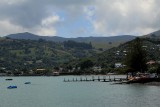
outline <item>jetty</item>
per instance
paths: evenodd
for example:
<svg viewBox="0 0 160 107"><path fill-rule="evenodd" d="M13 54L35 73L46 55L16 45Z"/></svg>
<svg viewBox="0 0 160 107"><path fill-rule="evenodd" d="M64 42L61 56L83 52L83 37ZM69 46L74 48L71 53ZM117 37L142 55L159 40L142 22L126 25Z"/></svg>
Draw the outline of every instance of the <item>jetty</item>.
<svg viewBox="0 0 160 107"><path fill-rule="evenodd" d="M65 77L63 81L66 82L120 82L125 81L128 79L126 78L116 78L115 76L111 78L110 76L90 76L92 77L87 76L85 77L80 77L76 78L78 77L71 78L67 78L67 80Z"/></svg>

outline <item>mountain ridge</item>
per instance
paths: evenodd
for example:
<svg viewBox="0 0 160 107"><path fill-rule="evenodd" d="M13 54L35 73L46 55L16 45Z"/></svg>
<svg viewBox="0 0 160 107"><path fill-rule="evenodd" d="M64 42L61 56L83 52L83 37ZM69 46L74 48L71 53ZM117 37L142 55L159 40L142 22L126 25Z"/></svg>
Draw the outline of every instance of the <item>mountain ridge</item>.
<svg viewBox="0 0 160 107"><path fill-rule="evenodd" d="M160 30L156 30L158 31L155 31L146 35L142 36L144 37L156 39L157 37L159 40L160 36Z"/></svg>
<svg viewBox="0 0 160 107"><path fill-rule="evenodd" d="M95 48L100 48L107 49L118 46L119 44L132 40L136 38L136 36L128 35L113 36L109 37L83 37L71 38L67 38L56 36L41 36L33 34L28 32L26 32L22 33L12 34L5 36L10 38L13 39L25 39L36 40L43 39L49 41L60 42L69 41L67 40L72 40L78 42L84 42L89 43L91 42Z"/></svg>

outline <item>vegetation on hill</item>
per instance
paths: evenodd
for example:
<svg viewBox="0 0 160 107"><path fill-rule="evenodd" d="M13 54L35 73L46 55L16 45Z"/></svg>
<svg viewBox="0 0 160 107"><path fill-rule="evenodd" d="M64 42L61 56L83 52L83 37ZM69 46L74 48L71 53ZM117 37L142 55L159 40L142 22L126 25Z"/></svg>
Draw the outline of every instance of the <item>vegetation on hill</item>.
<svg viewBox="0 0 160 107"><path fill-rule="evenodd" d="M133 56L133 59L127 58L128 62L127 63L133 64L137 67L140 63L144 65L143 68L139 67L135 70L140 71L144 70L142 71L148 70L144 68L147 67L143 64L145 63L151 60L152 60L159 63L160 59L159 52L160 54L160 40L158 40L147 38L140 38L139 41L140 43L138 47L136 43L137 39L127 42L126 43L119 46L115 48L110 49L98 55L96 56L98 57L94 57L96 61L95 61L97 65L99 65L107 69L107 70L111 68L115 68L115 64L117 63L121 63L122 65L126 64L127 65L125 62L126 59L126 55L128 58L128 55L131 56ZM132 48L136 48L137 49L132 49L132 55L131 55L130 50L130 46L132 46ZM123 72L128 69L122 69L122 73ZM136 50L138 50L140 54L137 54ZM112 72L117 71L114 69L115 70L110 72ZM146 55L144 54L145 52L146 54ZM143 57L146 56L146 58ZM142 52L145 51L144 53ZM135 65L138 64L137 66ZM141 69L143 70L140 70Z"/></svg>
<svg viewBox="0 0 160 107"><path fill-rule="evenodd" d="M150 66L146 70L145 63L151 60L158 62L160 62L160 55L159 57L160 49L160 40L148 38L141 38L130 41L105 51L97 50L93 48L92 43L84 43L76 42L71 40L63 42L64 43L58 42L47 41L43 39L35 40L21 40L6 38L0 38L0 67L9 70L13 71L17 74L17 71L29 72L30 70L41 69L47 69L47 72L50 72L52 69L59 70L64 73L69 72L67 73L82 74L90 74L97 73L105 74L109 72L124 73L128 70L134 69L136 71L146 71L153 72L156 68L156 72L159 72L160 65ZM115 66L116 62L122 66L117 69ZM124 67L125 64L128 67ZM37 73L43 73L35 71ZM101 51L103 53L98 53ZM142 66L138 65L142 64Z"/></svg>
<svg viewBox="0 0 160 107"><path fill-rule="evenodd" d="M143 47L142 42L140 39L141 38L136 38L135 41L130 44L128 50L127 49L127 54L125 58L124 63L128 68L128 69L132 70L129 72L133 71L136 71L145 72L147 67L146 62L147 64L146 57L146 52Z"/></svg>
<svg viewBox="0 0 160 107"><path fill-rule="evenodd" d="M128 71L132 72L133 71L138 71L142 72L151 70L154 71L151 69L159 69L160 68L159 65L157 65L153 67L146 66L146 63L152 60L158 63L160 62L160 55L159 57L160 49L160 41L158 40L147 38L139 38L125 43L120 45L120 46L112 48L94 56L88 58L93 63L95 67L101 67L102 69L100 73L105 74L109 72L120 73L125 73ZM85 58L79 60L73 61L67 64L66 66L72 66L72 68L79 66L85 61L83 60L89 60ZM116 67L115 65L116 63L121 65L120 67ZM90 73L93 73L91 70ZM158 70L156 71L159 72Z"/></svg>
<svg viewBox="0 0 160 107"><path fill-rule="evenodd" d="M96 52L92 48L91 44L84 43L80 43L67 41L63 44L64 43L57 43L40 39L36 41L37 40L20 40L5 38L7 39L2 38L4 39L0 39L0 66L12 71L17 69L20 70L25 71L33 69L41 68L50 69L55 67L56 66L61 64L62 63L69 62L70 60L77 59L89 56L96 54ZM73 46L73 47L71 46L72 44Z"/></svg>
<svg viewBox="0 0 160 107"><path fill-rule="evenodd" d="M66 41L63 42L65 43L63 43L65 48L72 48L85 49L92 49L93 48L91 42L90 44L82 42L77 42L70 40Z"/></svg>

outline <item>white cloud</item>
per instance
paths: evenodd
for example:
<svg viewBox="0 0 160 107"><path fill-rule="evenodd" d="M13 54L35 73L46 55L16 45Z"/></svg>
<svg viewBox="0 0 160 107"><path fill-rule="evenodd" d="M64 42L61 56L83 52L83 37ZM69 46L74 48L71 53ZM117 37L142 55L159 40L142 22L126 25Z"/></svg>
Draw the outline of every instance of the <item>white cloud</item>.
<svg viewBox="0 0 160 107"><path fill-rule="evenodd" d="M0 3L4 5L6 4L7 5L13 5L21 3L27 1L25 0L0 0Z"/></svg>
<svg viewBox="0 0 160 107"><path fill-rule="evenodd" d="M160 10L159 7L154 6L158 3L160 6L159 2L156 1L158 0L113 0L101 0L101 2L100 2L97 0L97 3L93 6L95 7L94 14L97 17L91 20L92 25L93 24L95 31L95 33L99 34L108 35L127 34L135 34L133 35L139 34L143 34L150 33L147 31L152 31L157 30L160 28L160 24L156 22L159 20L160 12L157 13L158 10Z"/></svg>
<svg viewBox="0 0 160 107"><path fill-rule="evenodd" d="M87 33L92 32L88 36L93 34L107 36L123 34L127 34L140 35L152 32L160 29L160 15L160 0L0 0L0 35L4 35L12 33L24 32L25 31L41 35L55 35L60 32L56 29L63 25L64 28L69 28L70 30L68 32L74 32L76 28L73 27L75 26L78 28L75 22L79 22L81 18L82 19L87 20L91 23L84 25L84 29L81 24L82 30L81 29L77 32L83 32L87 35L84 31L89 25L89 31ZM60 31L68 33L67 31ZM64 34L59 36L65 36ZM70 26L75 25L72 27Z"/></svg>
<svg viewBox="0 0 160 107"><path fill-rule="evenodd" d="M1 21L0 22L0 36L4 36L9 34L21 32L25 31L26 30L22 28L22 27L11 24L9 21L5 20Z"/></svg>
<svg viewBox="0 0 160 107"><path fill-rule="evenodd" d="M32 27L33 28L26 28L22 26L16 25L12 23L8 20L6 20L0 21L0 30L1 34L0 35L2 36L6 36L4 35L10 34L24 32L28 32L33 33L38 35L47 36L51 36L56 35L56 29L54 28L54 24L55 24L60 21L59 16L55 15L53 16L51 16L43 20L42 21L40 24L40 25Z"/></svg>
<svg viewBox="0 0 160 107"><path fill-rule="evenodd" d="M43 20L42 19L41 26L37 28L35 33L39 35L47 36L50 35L48 36L56 35L56 29L54 28L54 24L55 24L60 21L60 17L56 15L55 16L51 16Z"/></svg>
<svg viewBox="0 0 160 107"><path fill-rule="evenodd" d="M51 16L41 21L43 22L41 24L44 26L50 26L60 20L59 16L55 15L57 16Z"/></svg>
<svg viewBox="0 0 160 107"><path fill-rule="evenodd" d="M58 19L61 19L65 20L63 25L65 25L65 23L72 23L72 21L77 21L77 19L75 18L81 17L83 13L82 9L85 4L86 6L89 2L85 0L78 1L72 0L28 0L0 0L0 20L8 20L6 21L10 22L10 27L13 26L18 26L19 28L19 30L15 30L14 32L12 30L8 32L2 33L1 34L1 35L10 33L10 32L14 33L17 31L23 32L24 30L22 29L25 29L25 31L38 34L43 35L56 35L56 26L60 26L59 25L55 23L60 20ZM57 15L57 16L52 17L54 13L55 15L58 11L58 13L60 12L64 13L66 15L66 19L64 19Z"/></svg>

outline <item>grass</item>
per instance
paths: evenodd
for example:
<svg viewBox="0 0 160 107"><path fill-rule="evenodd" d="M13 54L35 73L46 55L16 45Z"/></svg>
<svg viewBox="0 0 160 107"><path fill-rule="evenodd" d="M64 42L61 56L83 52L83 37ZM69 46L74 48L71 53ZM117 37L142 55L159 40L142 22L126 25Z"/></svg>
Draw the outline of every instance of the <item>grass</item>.
<svg viewBox="0 0 160 107"><path fill-rule="evenodd" d="M100 42L102 43L96 42L98 43L94 42L92 43L93 47L95 47L97 49L101 48L105 50L115 47L119 46L119 45L123 43L121 42L112 42L112 44L110 44L107 42Z"/></svg>

